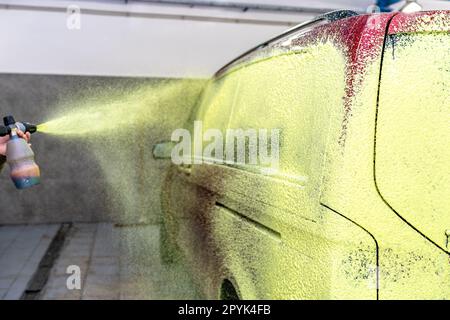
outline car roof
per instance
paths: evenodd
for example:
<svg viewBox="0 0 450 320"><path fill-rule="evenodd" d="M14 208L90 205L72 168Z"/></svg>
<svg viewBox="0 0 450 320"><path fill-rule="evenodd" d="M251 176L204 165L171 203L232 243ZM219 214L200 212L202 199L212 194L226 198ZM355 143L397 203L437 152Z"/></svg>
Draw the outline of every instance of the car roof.
<svg viewBox="0 0 450 320"><path fill-rule="evenodd" d="M240 60L245 57L254 52L266 47L270 44L291 34L293 34L302 30L309 27L312 27L317 24L329 23L343 19L360 15L357 12L349 10L338 10L334 11L320 15L313 19L302 23L293 27L274 37L260 44L245 52L236 58L231 61L216 72L215 77L219 76L232 67L239 63Z"/></svg>

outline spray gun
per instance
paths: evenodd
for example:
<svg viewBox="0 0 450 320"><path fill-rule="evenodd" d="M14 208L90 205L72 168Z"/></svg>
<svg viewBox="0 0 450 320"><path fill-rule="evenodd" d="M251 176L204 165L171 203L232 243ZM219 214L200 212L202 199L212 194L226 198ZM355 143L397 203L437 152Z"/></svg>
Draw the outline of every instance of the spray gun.
<svg viewBox="0 0 450 320"><path fill-rule="evenodd" d="M38 166L34 160L34 153L26 141L17 135L17 130L20 130L24 132L34 133L37 129L36 125L25 122L16 122L12 116L7 116L3 118L4 126L0 126L0 136L10 135L10 139L7 143L6 152L6 160L9 165L11 170L10 173L11 178L18 189L23 189L40 183L40 171Z"/></svg>

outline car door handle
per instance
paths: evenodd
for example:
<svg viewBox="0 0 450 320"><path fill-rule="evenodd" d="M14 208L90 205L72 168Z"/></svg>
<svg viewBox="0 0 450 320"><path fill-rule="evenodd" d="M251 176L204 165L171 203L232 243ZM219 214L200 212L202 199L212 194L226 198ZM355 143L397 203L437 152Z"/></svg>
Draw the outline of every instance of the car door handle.
<svg viewBox="0 0 450 320"><path fill-rule="evenodd" d="M192 170L192 165L182 164L177 166L177 170L182 173L188 175L190 175Z"/></svg>

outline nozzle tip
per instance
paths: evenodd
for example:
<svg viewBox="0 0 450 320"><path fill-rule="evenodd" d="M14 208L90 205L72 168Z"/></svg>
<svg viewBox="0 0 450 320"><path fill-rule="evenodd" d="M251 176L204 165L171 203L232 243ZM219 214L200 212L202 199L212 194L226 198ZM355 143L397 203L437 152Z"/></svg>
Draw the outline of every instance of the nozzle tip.
<svg viewBox="0 0 450 320"><path fill-rule="evenodd" d="M26 123L23 123L25 127L27 132L34 133L37 131L37 127L36 125L25 122Z"/></svg>

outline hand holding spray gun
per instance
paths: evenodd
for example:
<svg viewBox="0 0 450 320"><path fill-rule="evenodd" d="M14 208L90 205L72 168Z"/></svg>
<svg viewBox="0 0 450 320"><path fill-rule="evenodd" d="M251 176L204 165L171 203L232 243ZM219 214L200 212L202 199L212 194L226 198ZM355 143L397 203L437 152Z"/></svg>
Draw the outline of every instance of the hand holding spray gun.
<svg viewBox="0 0 450 320"><path fill-rule="evenodd" d="M15 185L19 189L23 189L40 183L40 173L39 168L34 161L34 154L29 145L30 134L36 132L36 126L28 123L15 122L14 118L12 116L4 117L4 126L0 126L0 155L6 155L6 159L11 169L11 177Z"/></svg>
<svg viewBox="0 0 450 320"><path fill-rule="evenodd" d="M0 136L0 157L3 156L4 156L6 163L6 152L7 142L8 142L10 138L9 135L5 135L7 136ZM18 129L17 134L20 138L24 139L29 143L31 138L30 135L29 131L25 133Z"/></svg>

